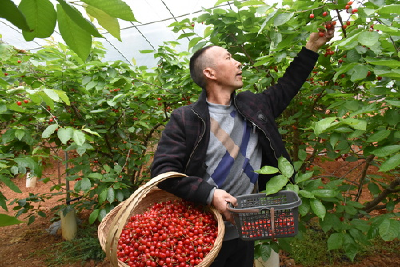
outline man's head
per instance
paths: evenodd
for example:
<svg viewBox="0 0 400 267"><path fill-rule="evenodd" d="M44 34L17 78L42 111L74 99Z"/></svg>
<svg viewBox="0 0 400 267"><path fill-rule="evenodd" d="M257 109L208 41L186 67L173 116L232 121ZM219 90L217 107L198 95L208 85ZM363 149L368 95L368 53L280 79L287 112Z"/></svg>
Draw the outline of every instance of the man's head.
<svg viewBox="0 0 400 267"><path fill-rule="evenodd" d="M234 90L242 87L243 83L241 73L241 63L232 58L232 55L224 48L217 46L207 46L195 52L190 60L190 73L194 82L204 89L210 84L221 86Z"/></svg>

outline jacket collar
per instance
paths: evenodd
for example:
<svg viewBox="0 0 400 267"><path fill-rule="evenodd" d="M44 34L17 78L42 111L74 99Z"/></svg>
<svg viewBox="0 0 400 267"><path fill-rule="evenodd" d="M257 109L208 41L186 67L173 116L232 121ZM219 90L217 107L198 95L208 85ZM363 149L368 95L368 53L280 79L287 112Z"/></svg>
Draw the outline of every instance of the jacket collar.
<svg viewBox="0 0 400 267"><path fill-rule="evenodd" d="M193 104L193 108L192 109L200 116L204 119L209 117L209 112L207 102L206 103L207 94L205 89L202 89L202 91L200 95L198 100ZM231 96L231 100L234 101L235 101L236 94L234 91ZM234 102L231 104L235 104Z"/></svg>
<svg viewBox="0 0 400 267"><path fill-rule="evenodd" d="M194 103L192 108L201 118L206 119L209 115L208 106L206 100L207 95L205 89L203 89L200 95L198 100Z"/></svg>

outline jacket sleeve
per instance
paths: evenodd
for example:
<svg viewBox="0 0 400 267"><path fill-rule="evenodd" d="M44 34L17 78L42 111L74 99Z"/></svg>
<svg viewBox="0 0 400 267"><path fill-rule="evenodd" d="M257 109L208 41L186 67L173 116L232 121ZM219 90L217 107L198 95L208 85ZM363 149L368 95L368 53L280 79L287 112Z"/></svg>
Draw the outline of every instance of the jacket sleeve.
<svg viewBox="0 0 400 267"><path fill-rule="evenodd" d="M261 94L265 96L264 100L269 101L268 106L270 107L273 114L274 118L277 118L285 109L301 88L313 69L318 59L319 54L313 51L306 49L304 46L302 49L294 59L290 65L286 70L284 75L279 79L278 79L277 83L266 90Z"/></svg>
<svg viewBox="0 0 400 267"><path fill-rule="evenodd" d="M154 177L160 174L171 171L185 173L185 169L193 147L188 147L187 137L186 128L184 121L188 118L184 118L185 113L181 108L173 112L170 119L163 132L155 153L153 162L151 166L151 176ZM168 179L159 184L159 188L163 189L181 198L198 203L204 204L208 204L209 196L213 186L209 184L200 177L194 176L189 176L185 177Z"/></svg>

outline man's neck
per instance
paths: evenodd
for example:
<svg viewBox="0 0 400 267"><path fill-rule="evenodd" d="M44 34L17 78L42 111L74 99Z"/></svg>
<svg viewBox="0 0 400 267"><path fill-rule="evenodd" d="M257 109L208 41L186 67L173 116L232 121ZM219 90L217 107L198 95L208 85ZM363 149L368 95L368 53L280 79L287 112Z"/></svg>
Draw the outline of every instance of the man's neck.
<svg viewBox="0 0 400 267"><path fill-rule="evenodd" d="M224 91L211 90L207 90L207 101L211 103L223 105L230 105L231 97L232 92L226 90Z"/></svg>

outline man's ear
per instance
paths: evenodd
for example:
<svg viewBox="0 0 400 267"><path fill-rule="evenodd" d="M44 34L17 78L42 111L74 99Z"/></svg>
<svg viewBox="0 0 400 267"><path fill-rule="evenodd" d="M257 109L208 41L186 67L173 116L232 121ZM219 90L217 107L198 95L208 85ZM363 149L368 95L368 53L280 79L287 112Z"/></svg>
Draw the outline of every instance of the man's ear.
<svg viewBox="0 0 400 267"><path fill-rule="evenodd" d="M215 74L215 70L211 68L206 68L203 70L203 74L207 77L206 78L214 80L216 79Z"/></svg>

